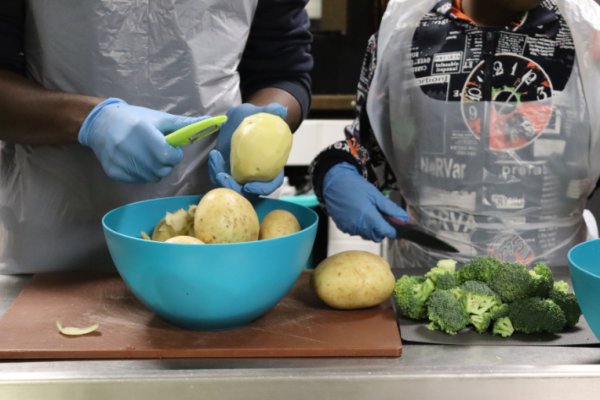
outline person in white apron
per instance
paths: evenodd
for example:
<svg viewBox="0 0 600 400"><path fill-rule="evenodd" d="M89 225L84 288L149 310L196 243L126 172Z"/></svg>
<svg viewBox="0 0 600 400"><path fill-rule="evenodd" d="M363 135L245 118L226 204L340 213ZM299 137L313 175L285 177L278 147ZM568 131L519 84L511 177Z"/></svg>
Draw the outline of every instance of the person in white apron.
<svg viewBox="0 0 600 400"><path fill-rule="evenodd" d="M391 0L383 18L380 31L370 40L358 88L356 121L346 129L347 140L332 145L317 157L311 167L314 189L325 208L341 230L371 240L395 239L395 231L383 218L382 214L413 222L461 250L456 254L428 249L410 242L390 240L389 257L393 267L431 267L440 259L453 258L463 263L477 256L492 255L505 262L544 263L550 266L567 265L567 250L586 239L588 233L583 216L586 200L596 186L600 173L600 96L597 89L600 78L600 7L591 0L429 0L425 1ZM388 199L381 191L389 191Z"/></svg>
<svg viewBox="0 0 600 400"><path fill-rule="evenodd" d="M294 130L308 111L310 99L309 71L311 67L309 22L304 8L307 0L209 0L166 2L117 2L110 0L59 1L23 0L0 5L0 138L3 142L0 157L0 274L23 273L63 270L100 270L113 268L102 233L101 217L110 210L126 204L154 198L206 193L228 173L228 148L233 131L246 116L265 111L283 116ZM200 119L227 113L229 117L217 140L216 134L177 150L167 144L164 135ZM248 196L271 193L280 184L279 180L250 188L239 186L232 188ZM217 161L208 167L209 154L219 140L219 145L210 158ZM23 69L12 68L21 62Z"/></svg>

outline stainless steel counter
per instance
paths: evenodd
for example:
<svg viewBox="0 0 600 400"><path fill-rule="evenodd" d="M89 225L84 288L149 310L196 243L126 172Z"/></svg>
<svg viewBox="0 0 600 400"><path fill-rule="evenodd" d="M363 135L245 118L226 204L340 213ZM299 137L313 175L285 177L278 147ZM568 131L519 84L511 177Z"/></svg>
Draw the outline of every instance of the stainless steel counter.
<svg viewBox="0 0 600 400"><path fill-rule="evenodd" d="M0 400L57 399L102 399L135 400L172 399L176 400L231 399L342 400L365 399L442 399L447 400L486 399L543 399L596 400L600 398L600 347L475 347L423 345L404 343L403 356L397 359L367 358L254 359L214 359L102 361L0 362ZM0 276L0 317L30 278Z"/></svg>

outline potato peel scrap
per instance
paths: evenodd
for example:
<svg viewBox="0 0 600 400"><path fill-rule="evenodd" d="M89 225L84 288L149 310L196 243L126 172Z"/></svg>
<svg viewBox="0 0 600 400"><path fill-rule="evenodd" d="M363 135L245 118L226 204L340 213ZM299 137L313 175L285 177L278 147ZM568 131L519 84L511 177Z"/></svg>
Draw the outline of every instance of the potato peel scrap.
<svg viewBox="0 0 600 400"><path fill-rule="evenodd" d="M57 321L56 324L57 327L62 334L72 336L78 336L87 334L92 332L98 329L99 325L97 324L94 325L86 328L62 327L61 321Z"/></svg>
<svg viewBox="0 0 600 400"><path fill-rule="evenodd" d="M187 210L183 209L179 209L173 213L166 212L166 216L157 223L153 231L150 240L155 241L164 242L167 240L176 236L188 236L195 237L194 224L194 217L197 206L195 205L190 205ZM142 235L145 240L147 238Z"/></svg>
<svg viewBox="0 0 600 400"><path fill-rule="evenodd" d="M141 234L142 238L146 240L150 240L150 241L152 240L146 233L142 231Z"/></svg>
<svg viewBox="0 0 600 400"><path fill-rule="evenodd" d="M181 231L186 227L189 222L190 216L186 210L180 209L173 213L167 212L165 219L166 225L170 226L177 232Z"/></svg>

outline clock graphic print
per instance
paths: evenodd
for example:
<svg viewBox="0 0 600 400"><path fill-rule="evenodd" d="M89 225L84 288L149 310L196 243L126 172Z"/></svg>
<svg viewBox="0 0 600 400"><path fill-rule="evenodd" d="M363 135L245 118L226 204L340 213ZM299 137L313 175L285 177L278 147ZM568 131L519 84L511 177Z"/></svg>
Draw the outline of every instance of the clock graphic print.
<svg viewBox="0 0 600 400"><path fill-rule="evenodd" d="M494 57L493 63L491 85L491 103L488 102L487 107L491 106L489 118L490 149L498 151L517 150L530 144L539 137L547 125L552 115L552 105L553 87L550 79L544 70L535 62L527 58L511 54L499 54ZM463 117L470 130L479 139L483 128L486 104L483 100L486 68L483 60L472 72L469 76L464 87L461 100Z"/></svg>

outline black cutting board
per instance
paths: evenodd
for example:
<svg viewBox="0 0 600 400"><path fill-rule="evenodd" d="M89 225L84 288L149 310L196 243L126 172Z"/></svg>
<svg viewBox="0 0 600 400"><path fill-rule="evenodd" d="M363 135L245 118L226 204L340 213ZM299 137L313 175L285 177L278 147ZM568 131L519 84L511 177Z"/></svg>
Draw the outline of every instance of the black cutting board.
<svg viewBox="0 0 600 400"><path fill-rule="evenodd" d="M470 328L461 330L455 335L451 335L438 331L432 331L425 328L429 321L416 321L397 315L398 323L403 341L433 344L458 345L466 345L513 346L566 346L599 345L600 343L583 317L576 326L560 334L526 334L516 331L511 337L505 338L494 336L488 332L481 334ZM556 281L563 280L568 283L572 292L572 284L568 267L551 268ZM394 273L398 279L403 275L424 275L428 269L410 268L412 269L393 269Z"/></svg>

